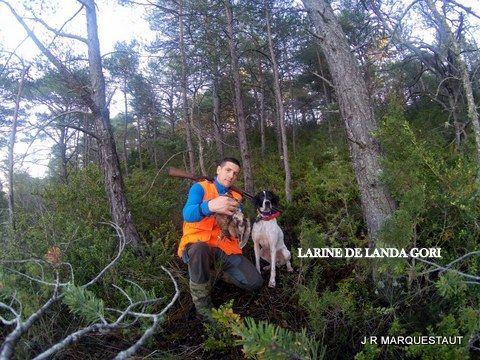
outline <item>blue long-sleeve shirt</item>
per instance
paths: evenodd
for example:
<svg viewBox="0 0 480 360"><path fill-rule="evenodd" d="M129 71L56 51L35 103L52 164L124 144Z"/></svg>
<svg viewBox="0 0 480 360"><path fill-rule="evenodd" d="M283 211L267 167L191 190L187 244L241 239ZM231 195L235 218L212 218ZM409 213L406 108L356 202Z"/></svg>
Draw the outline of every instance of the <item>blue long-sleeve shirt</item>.
<svg viewBox="0 0 480 360"><path fill-rule="evenodd" d="M197 222L201 220L206 216L210 216L214 214L208 208L208 201L202 201L205 193L203 187L198 183L194 183L190 189L188 197L185 205L183 209L183 218L185 222ZM214 183L219 195L225 195L229 190L229 188L225 187L218 182L216 177Z"/></svg>

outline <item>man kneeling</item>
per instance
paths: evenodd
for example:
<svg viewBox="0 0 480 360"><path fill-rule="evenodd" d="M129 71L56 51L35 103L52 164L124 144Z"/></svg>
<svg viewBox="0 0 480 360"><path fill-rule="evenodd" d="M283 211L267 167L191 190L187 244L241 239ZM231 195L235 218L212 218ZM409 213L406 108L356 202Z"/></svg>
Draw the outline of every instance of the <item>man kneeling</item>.
<svg viewBox="0 0 480 360"><path fill-rule="evenodd" d="M223 263L223 279L245 290L250 291L256 290L262 286L263 280L253 264L246 258L242 254L238 239L221 236L221 230L216 221L214 214L233 215L239 206L241 195L235 192L230 192L230 188L236 180L240 171L240 162L233 158L224 158L217 168L217 175L213 183L205 180L194 184L191 188L183 212L183 235L177 253L188 266L190 291L197 313L207 320L211 321L211 311L212 307L211 294L212 284L210 270L214 261Z"/></svg>

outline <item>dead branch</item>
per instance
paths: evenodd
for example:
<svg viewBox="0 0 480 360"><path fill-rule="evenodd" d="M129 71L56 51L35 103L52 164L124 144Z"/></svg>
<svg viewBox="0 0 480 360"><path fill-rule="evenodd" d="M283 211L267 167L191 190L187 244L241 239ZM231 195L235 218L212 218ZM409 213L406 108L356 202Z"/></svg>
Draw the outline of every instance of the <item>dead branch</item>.
<svg viewBox="0 0 480 360"><path fill-rule="evenodd" d="M128 300L130 304L123 310L106 308L107 311L119 313L115 321L109 322L102 316L95 323L73 332L34 358L38 360L49 358L59 351L79 341L83 335L94 332L103 331L110 331L116 329L130 327L137 323L139 319L151 320L152 324L132 346L118 354L116 359L127 359L137 352L147 339L151 337L163 319L167 311L173 306L180 294L177 282L169 271L162 266L162 270L166 272L172 281L175 289L175 293L171 300L160 312L153 314L146 312L146 306L161 302L163 298L148 299L147 294L139 285L127 280L131 284L141 291L144 299L135 303L126 291L113 284ZM7 269L18 275L26 277L32 281L45 285L54 287L53 293L45 304L26 320L22 322L22 306L13 295L10 305L0 301L0 309L8 314L0 317L0 321L4 326L16 326L7 336L0 349L0 360L7 360L12 358L14 350L20 339L28 330L52 305L65 297L65 292L58 292L63 286L73 284L73 270L70 264L71 276L71 281L64 283L60 282L58 266L67 263L59 263L55 269L56 279L54 283L43 280L43 264L49 263L39 259L27 259L23 260L7 260L0 263L24 264L30 262L37 264L42 267L42 279L36 278L12 269ZM121 228L114 222L103 223L115 228L119 241L118 251L114 259L107 265L90 281L79 288L85 289L98 282L110 268L117 263L125 248L126 238ZM16 301L20 309L16 309L12 304ZM126 320L133 317L133 321Z"/></svg>
<svg viewBox="0 0 480 360"><path fill-rule="evenodd" d="M69 38L80 41L86 44L88 44L88 40L86 38L73 34L63 32L54 28L49 25L43 20L39 18L35 17L31 18L28 19L38 22L42 25L48 30L55 34L57 36L62 37ZM80 11L83 7L79 8L81 9L74 15L76 16Z"/></svg>
<svg viewBox="0 0 480 360"><path fill-rule="evenodd" d="M462 256L456 259L448 264L444 266L438 264L421 258L415 258L416 260L429 265L433 266L435 268L420 273L420 275L423 275L437 271L443 272L444 271L449 271L457 274L467 279L474 280L472 281L468 281L468 283L480 285L480 276L477 276L466 273L452 268L453 265L459 263L472 256L476 255L480 255L480 251L473 251Z"/></svg>

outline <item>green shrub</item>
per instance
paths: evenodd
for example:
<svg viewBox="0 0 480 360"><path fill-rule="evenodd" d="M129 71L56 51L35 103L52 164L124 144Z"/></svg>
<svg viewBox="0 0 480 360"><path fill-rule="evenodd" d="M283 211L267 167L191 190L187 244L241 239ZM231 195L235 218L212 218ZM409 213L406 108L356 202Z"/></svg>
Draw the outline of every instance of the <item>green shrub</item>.
<svg viewBox="0 0 480 360"><path fill-rule="evenodd" d="M235 326L234 330L236 334L242 338L237 342L243 346L243 353L247 358L264 359L307 359L323 359L325 355L325 350L314 340L309 337L304 329L297 333L275 326L264 321L257 321L251 318L246 318L244 322L244 326Z"/></svg>

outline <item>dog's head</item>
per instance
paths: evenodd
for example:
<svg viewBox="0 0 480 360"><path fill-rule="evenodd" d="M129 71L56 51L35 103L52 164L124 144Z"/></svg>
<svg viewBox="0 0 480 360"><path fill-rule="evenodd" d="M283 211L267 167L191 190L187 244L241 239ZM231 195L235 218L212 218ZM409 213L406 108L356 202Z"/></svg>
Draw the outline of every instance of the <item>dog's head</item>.
<svg viewBox="0 0 480 360"><path fill-rule="evenodd" d="M274 207L278 208L279 206L279 197L271 191L266 191L266 190L260 192L256 194L253 200L253 203L256 209L263 213L268 213L273 211L272 207Z"/></svg>

